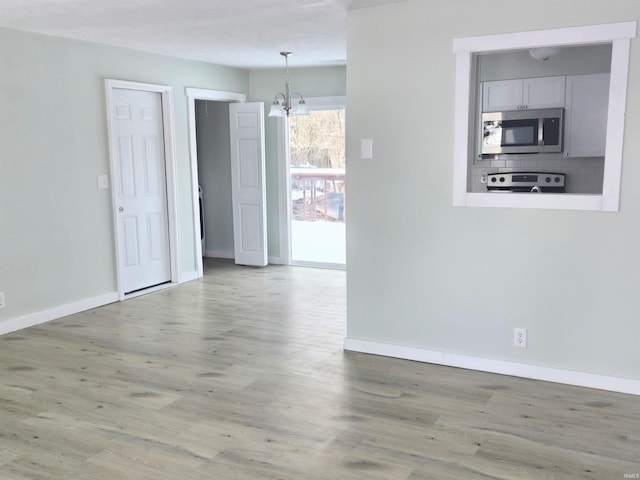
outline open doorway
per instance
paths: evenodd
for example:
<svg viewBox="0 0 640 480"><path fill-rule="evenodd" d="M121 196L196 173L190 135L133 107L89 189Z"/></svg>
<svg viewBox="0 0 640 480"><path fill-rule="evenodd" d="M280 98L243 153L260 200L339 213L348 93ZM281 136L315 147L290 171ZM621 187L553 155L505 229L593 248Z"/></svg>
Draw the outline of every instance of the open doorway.
<svg viewBox="0 0 640 480"><path fill-rule="evenodd" d="M345 168L345 110L344 101L330 104L308 100L309 116L290 116L288 133L289 143L289 192L291 264L337 268L346 268L346 246L345 235L347 212L345 200L346 187Z"/></svg>
<svg viewBox="0 0 640 480"><path fill-rule="evenodd" d="M225 258L230 259L234 258L233 213L232 208L230 144L229 127L229 102L199 99L195 101L197 158L199 191L201 201L200 214L202 253L203 257Z"/></svg>
<svg viewBox="0 0 640 480"><path fill-rule="evenodd" d="M265 168L263 139L264 135L263 124L264 112L262 103L233 103L205 100L195 101L197 163L198 167L201 237L203 257L232 258L238 264L264 267L267 263Z"/></svg>
<svg viewBox="0 0 640 480"><path fill-rule="evenodd" d="M264 137L264 106L262 102L246 102L246 95L230 92L187 88L191 174L193 218L194 263L196 267L195 278L203 277L203 255L208 247L206 240L207 192L199 187L199 160L197 134L197 102L203 100L224 103L226 107L220 107L214 122L221 125L228 122L229 141L224 140L225 147L220 147L220 153L230 161L232 223L233 227L233 257L236 264L256 266L265 266L267 262L265 158ZM206 116L209 107L215 109L212 103L200 103L200 113ZM223 119L221 113L228 107L227 119ZM205 214L200 216L200 204L204 206ZM220 251L215 256L223 256Z"/></svg>

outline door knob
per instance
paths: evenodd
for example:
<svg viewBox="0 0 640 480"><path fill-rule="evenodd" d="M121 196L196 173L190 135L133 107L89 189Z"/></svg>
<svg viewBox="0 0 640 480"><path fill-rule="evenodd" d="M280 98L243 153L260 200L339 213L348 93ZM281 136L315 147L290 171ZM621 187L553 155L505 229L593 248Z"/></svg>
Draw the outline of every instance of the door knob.
<svg viewBox="0 0 640 480"><path fill-rule="evenodd" d="M124 210L124 208L123 207L119 207L119 212L123 212Z"/></svg>

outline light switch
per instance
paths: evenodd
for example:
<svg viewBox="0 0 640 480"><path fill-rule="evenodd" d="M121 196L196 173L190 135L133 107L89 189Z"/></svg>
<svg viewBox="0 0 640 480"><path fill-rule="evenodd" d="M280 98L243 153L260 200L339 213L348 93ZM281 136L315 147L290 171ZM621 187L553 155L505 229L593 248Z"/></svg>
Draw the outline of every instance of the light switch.
<svg viewBox="0 0 640 480"><path fill-rule="evenodd" d="M373 157L373 140L371 139L361 139L361 159L372 159Z"/></svg>
<svg viewBox="0 0 640 480"><path fill-rule="evenodd" d="M99 189L108 189L109 187L109 179L108 175L99 175L97 178L97 184Z"/></svg>

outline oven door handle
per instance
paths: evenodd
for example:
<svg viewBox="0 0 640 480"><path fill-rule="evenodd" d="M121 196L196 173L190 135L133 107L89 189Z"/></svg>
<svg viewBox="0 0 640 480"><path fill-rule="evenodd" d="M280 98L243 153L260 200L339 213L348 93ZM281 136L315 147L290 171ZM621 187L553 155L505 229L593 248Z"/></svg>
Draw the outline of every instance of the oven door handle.
<svg viewBox="0 0 640 480"><path fill-rule="evenodd" d="M540 193L542 192L542 188L538 186L533 186L531 189L531 193Z"/></svg>

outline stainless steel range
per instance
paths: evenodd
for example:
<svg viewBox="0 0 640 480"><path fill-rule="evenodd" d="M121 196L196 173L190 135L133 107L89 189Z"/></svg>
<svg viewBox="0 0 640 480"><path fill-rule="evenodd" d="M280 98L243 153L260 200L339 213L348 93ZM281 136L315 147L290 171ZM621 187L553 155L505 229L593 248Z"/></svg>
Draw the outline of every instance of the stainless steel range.
<svg viewBox="0 0 640 480"><path fill-rule="evenodd" d="M492 192L519 192L542 193L565 193L565 189L566 175L561 173L537 172L511 172L507 173L492 173L487 175L487 191Z"/></svg>

